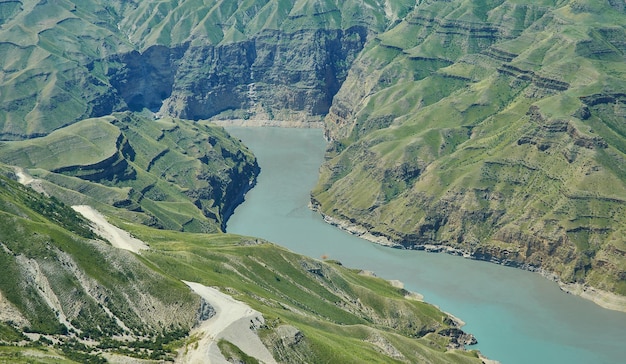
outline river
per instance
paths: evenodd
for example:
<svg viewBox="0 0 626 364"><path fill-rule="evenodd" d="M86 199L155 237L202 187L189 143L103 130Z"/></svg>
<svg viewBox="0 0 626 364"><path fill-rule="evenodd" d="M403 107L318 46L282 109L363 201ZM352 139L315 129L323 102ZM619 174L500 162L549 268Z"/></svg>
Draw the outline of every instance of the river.
<svg viewBox="0 0 626 364"><path fill-rule="evenodd" d="M227 232L259 237L272 241L299 253L316 258L326 257L340 261L346 266L370 270L387 279L396 279L404 282L406 289L422 294L427 302L434 304L465 321L464 330L475 335L479 345L472 346L488 357L506 364L525 363L617 363L626 362L626 314L604 309L586 300L562 292L556 284L534 273L484 262L443 254L401 250L380 246L358 238L325 223L319 215L308 208L309 192L315 184L326 144L319 129L250 128L228 127L230 133L244 142L256 154L261 170L257 185L248 194L244 203L236 209L227 226Z"/></svg>

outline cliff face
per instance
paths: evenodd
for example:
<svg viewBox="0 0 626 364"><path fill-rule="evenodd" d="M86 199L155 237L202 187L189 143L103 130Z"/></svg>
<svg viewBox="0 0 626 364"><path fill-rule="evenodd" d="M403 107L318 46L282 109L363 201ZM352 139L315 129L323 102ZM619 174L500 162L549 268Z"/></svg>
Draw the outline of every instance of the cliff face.
<svg viewBox="0 0 626 364"><path fill-rule="evenodd" d="M355 27L345 30L327 29L307 30L291 34L275 30L263 32L253 39L232 43L216 45L207 44L195 45L187 43L172 48L163 46L152 46L141 53L136 51L102 60L94 61L102 68L106 68L113 90L113 98L102 102L106 114L122 107L137 111L145 108L166 115L188 119L231 118L318 121L327 113L333 98L346 76L351 62L362 48L367 36L367 29L363 27Z"/></svg>
<svg viewBox="0 0 626 364"><path fill-rule="evenodd" d="M233 117L288 120L319 121L327 112L334 96L345 78L350 62L362 48L366 38L366 28L356 27L345 30L314 30L288 34L278 31L267 31L252 40L218 46L190 46L179 61L172 93L160 109L160 114L176 116L191 119L218 117L227 118Z"/></svg>
<svg viewBox="0 0 626 364"><path fill-rule="evenodd" d="M509 265L555 273L565 282L578 282L626 295L626 270L623 209L626 205L624 158L622 94L624 52L623 43L616 34L624 34L624 12L613 7L584 1L549 4L494 2L488 6L461 2L424 1L398 25L381 34L365 46L336 97L326 119L326 135L332 141L320 181L311 198L323 213L352 225L363 226L380 239L413 249L443 250L451 246L456 253ZM610 14L608 23L600 21L601 14Z"/></svg>
<svg viewBox="0 0 626 364"><path fill-rule="evenodd" d="M140 111L146 108L152 110L158 110L165 99L171 95L177 69L176 64L184 54L186 47L182 46L172 48L163 46L153 46L141 53L137 51L111 57L107 63L107 75L117 97L132 111ZM110 104L108 113L116 109L116 104Z"/></svg>

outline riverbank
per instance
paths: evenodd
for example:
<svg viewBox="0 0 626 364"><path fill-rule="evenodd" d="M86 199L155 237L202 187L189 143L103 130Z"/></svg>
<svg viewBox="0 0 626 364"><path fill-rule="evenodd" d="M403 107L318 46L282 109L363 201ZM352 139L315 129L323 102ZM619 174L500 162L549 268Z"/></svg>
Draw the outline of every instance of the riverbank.
<svg viewBox="0 0 626 364"><path fill-rule="evenodd" d="M502 265L456 258L450 254L428 254L424 252L390 249L380 244L371 244L324 221L321 214L310 210L311 192L317 181L326 146L321 130L311 129L267 128L228 128L228 132L242 140L254 153L262 170L256 186L228 222L228 232L262 238L276 243L298 253L313 257L323 257L341 262L345 267L355 267L372 272L383 279L403 281L407 290L421 293L425 300L462 319L468 324L464 328L478 339L477 349L487 356L505 363L520 364L538 361L576 364L621 362L626 354L622 339L626 326L626 315L620 312L607 310L586 300L570 296L562 291L551 281L535 274L529 274L521 269L508 269Z"/></svg>
<svg viewBox="0 0 626 364"><path fill-rule="evenodd" d="M601 307L617 311L626 312L626 297L617 295L610 292L597 289L589 286L578 284L569 284L558 281L559 286L564 292L584 298L593 302Z"/></svg>
<svg viewBox="0 0 626 364"><path fill-rule="evenodd" d="M523 264L514 267L539 274L549 280L554 281L558 284L561 290L569 294L575 295L590 301L603 308L616 311L626 312L626 297L585 285L568 283L562 282L556 274L527 264ZM368 231L367 228L350 221L333 217L322 213L315 203L310 202L309 207L314 211L320 214L325 222L360 238L387 247L399 249L406 249L404 246L382 235L375 235ZM415 250L422 250L432 253L445 253L456 256L460 256L468 259L488 261L496 264L509 265L498 261L480 259L468 251L443 245L430 245L426 244Z"/></svg>
<svg viewBox="0 0 626 364"><path fill-rule="evenodd" d="M258 119L231 119L223 120L211 119L210 122L223 127L273 127L315 129L322 129L324 125L324 121L312 121L280 120Z"/></svg>

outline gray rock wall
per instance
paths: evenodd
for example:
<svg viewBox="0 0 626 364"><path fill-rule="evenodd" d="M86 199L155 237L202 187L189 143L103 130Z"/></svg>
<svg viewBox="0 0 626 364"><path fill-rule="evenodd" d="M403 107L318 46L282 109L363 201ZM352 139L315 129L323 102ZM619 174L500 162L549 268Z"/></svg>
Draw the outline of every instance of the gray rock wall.
<svg viewBox="0 0 626 364"><path fill-rule="evenodd" d="M115 97L102 98L109 107L102 107L95 111L103 114L118 109L140 110L146 108L165 115L189 119L227 118L278 119L295 119L303 121L320 121L328 112L334 96L341 86L354 59L362 49L367 37L367 30L362 27L353 27L346 30L306 30L293 33L286 33L279 31L264 31L254 38L237 43L192 45L186 44L174 47L152 46L142 53L136 52L113 56L101 62L107 70Z"/></svg>

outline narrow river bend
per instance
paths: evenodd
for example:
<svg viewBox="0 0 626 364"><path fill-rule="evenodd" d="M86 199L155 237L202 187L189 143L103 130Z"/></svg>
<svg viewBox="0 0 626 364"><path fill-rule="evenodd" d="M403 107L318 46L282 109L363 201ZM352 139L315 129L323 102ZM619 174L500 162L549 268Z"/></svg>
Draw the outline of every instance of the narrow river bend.
<svg viewBox="0 0 626 364"><path fill-rule="evenodd" d="M319 215L308 208L309 194L317 179L319 167L322 163L326 144L319 129L252 128L227 127L230 133L244 142L257 156L261 171L257 185L246 197L246 201L236 209L227 226L227 232L259 237L275 242L296 252L316 258L324 256L341 261L346 266L374 271L379 277L401 280L407 289L424 295L425 300L458 317L467 323L464 330L475 335L479 344L472 347L480 350L485 356L503 363L620 363L626 361L626 314L607 310L580 298L563 293L554 282L549 281L537 274L484 262L470 260L448 255L392 249L380 246L353 236L325 223Z"/></svg>

